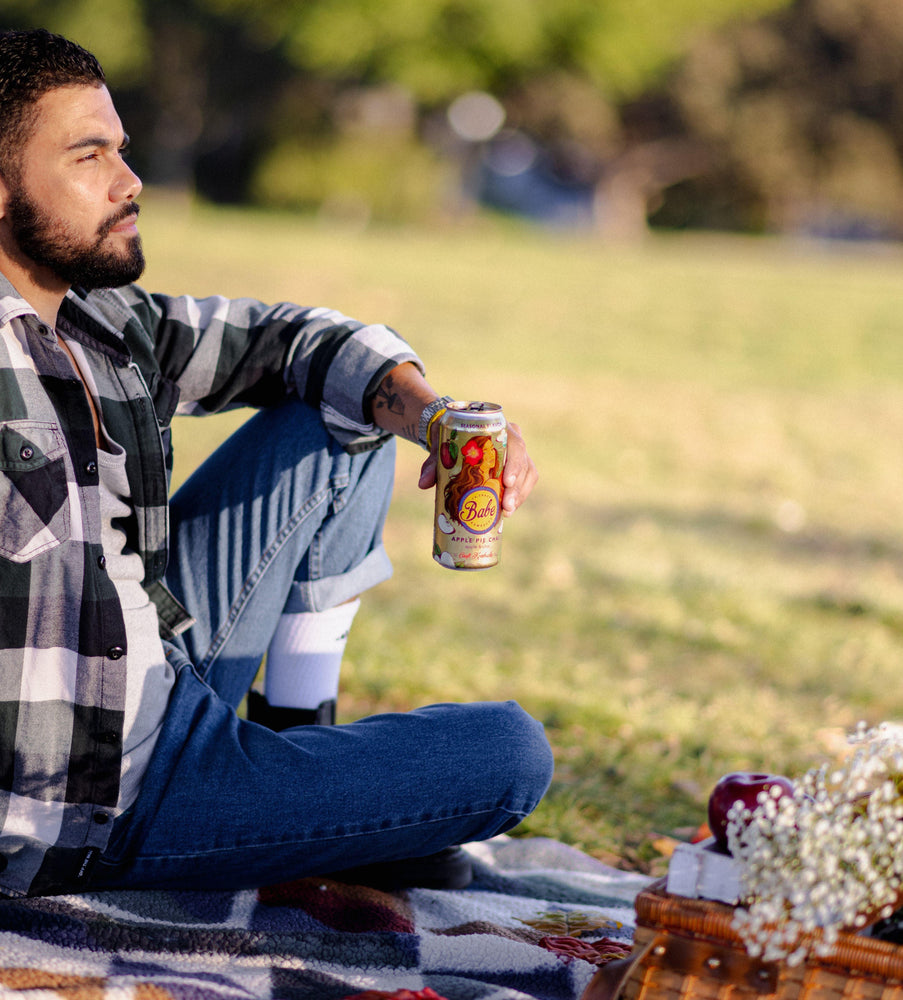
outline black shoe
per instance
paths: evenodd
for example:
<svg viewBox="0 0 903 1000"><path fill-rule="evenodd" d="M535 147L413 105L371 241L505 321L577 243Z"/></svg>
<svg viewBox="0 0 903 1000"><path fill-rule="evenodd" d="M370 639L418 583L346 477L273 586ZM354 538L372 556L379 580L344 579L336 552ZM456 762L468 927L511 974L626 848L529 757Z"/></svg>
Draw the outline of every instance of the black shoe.
<svg viewBox="0 0 903 1000"><path fill-rule="evenodd" d="M472 861L460 846L453 846L427 856L365 865L328 874L329 878L343 883L361 885L385 891L408 888L419 888L457 890L467 887L473 879Z"/></svg>
<svg viewBox="0 0 903 1000"><path fill-rule="evenodd" d="M313 725L334 725L336 720L336 700L325 700L315 709L290 708L271 706L264 695L252 689L248 692L246 718L251 721L277 732L300 726Z"/></svg>

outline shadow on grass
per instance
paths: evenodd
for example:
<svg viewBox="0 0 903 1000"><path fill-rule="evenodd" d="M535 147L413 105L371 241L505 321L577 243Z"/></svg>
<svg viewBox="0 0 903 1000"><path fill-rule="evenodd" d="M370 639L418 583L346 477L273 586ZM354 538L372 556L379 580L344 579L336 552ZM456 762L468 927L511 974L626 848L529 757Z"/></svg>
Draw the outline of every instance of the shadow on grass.
<svg viewBox="0 0 903 1000"><path fill-rule="evenodd" d="M774 559L789 558L804 558L815 561L824 559L846 561L854 559L895 560L903 566L903 543L883 537L812 526L791 531L783 530L772 521L759 517L745 517L714 506L693 510L685 510L663 504L602 508L588 504L576 504L577 511L568 515L584 526L593 525L610 532L624 531L644 522L651 522L666 530L688 531L713 540L732 539L737 543L765 548Z"/></svg>

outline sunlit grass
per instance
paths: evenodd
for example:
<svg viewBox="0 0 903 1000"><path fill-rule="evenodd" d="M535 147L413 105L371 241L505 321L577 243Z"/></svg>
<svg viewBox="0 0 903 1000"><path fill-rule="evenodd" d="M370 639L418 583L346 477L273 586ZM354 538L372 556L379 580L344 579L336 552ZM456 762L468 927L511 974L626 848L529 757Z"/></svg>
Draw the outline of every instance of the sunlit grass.
<svg viewBox="0 0 903 1000"><path fill-rule="evenodd" d="M219 292L334 306L359 318L387 322L407 334L428 361L429 377L441 392L500 401L526 431L543 477L534 497L506 526L500 567L463 575L440 568L430 558L431 498L415 488L421 453L401 445L395 501L386 532L396 576L368 595L349 642L340 711L343 718L435 700L514 697L545 722L558 759L556 784L525 830L559 837L605 858L656 870L655 836L700 824L709 788L721 773L737 767L797 772L822 755L836 732L859 721L903 716L903 526L903 252L890 248L830 250L763 240L663 237L629 248L510 227L478 226L434 233L398 231L349 232L291 218L191 210L151 198L142 221L151 260L147 284L169 291ZM243 415L177 427L178 479Z"/></svg>

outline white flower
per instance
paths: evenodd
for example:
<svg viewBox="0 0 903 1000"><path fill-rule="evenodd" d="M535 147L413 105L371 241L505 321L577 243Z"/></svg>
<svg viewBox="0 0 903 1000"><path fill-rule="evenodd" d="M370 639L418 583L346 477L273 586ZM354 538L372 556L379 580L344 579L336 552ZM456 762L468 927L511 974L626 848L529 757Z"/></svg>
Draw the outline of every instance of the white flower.
<svg viewBox="0 0 903 1000"><path fill-rule="evenodd" d="M728 812L728 849L742 863L745 905L736 909L734 923L751 955L798 964L812 951L822 956L832 951L842 927L857 928L895 909L903 886L903 726L886 723L871 730L861 724L849 739L851 751L840 766L812 769L796 782L793 795L761 795L754 811L737 804Z"/></svg>

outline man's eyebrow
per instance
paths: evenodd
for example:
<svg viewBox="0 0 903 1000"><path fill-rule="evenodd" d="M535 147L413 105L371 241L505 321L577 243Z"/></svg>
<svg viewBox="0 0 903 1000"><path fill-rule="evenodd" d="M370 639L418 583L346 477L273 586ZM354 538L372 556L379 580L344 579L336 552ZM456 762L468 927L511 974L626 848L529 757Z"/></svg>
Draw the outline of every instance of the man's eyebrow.
<svg viewBox="0 0 903 1000"><path fill-rule="evenodd" d="M105 136L87 136L78 140L67 147L67 151L73 151L86 148L108 148L115 145L119 149L124 149L130 145L130 138L127 133L123 133L123 138L120 144L114 144L110 138Z"/></svg>

